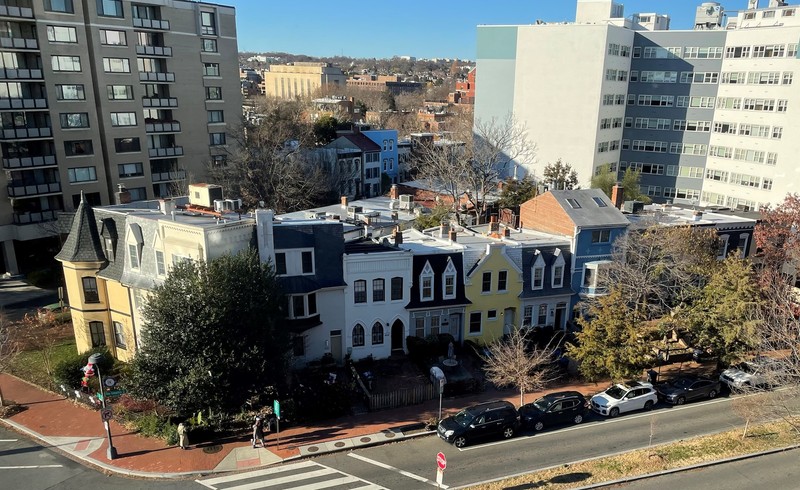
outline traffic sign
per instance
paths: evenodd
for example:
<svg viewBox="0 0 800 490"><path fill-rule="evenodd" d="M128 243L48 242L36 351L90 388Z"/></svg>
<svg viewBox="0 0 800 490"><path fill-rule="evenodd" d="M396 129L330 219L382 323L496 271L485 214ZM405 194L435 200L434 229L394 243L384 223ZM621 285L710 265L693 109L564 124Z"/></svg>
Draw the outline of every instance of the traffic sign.
<svg viewBox="0 0 800 490"><path fill-rule="evenodd" d="M280 419L281 415L280 414L280 404L278 400L276 399L273 404L273 410L276 417L276 418Z"/></svg>
<svg viewBox="0 0 800 490"><path fill-rule="evenodd" d="M111 420L113 418L113 414L112 409L108 408L106 408L101 410L101 417L104 422L107 421Z"/></svg>
<svg viewBox="0 0 800 490"><path fill-rule="evenodd" d="M439 452L436 457L437 467L438 465L439 470L445 470L447 465L446 458L444 454L445 453Z"/></svg>

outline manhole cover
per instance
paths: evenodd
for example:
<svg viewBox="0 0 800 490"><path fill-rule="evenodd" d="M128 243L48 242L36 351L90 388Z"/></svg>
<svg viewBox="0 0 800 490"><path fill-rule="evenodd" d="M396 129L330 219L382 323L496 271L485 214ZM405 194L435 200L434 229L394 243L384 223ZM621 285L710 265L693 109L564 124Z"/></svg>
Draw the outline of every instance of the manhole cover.
<svg viewBox="0 0 800 490"><path fill-rule="evenodd" d="M210 445L212 446L207 446L203 448L203 452L207 454L213 454L219 452L223 449L223 445Z"/></svg>
<svg viewBox="0 0 800 490"><path fill-rule="evenodd" d="M372 441L370 437L362 437L361 439L360 437L360 442L365 443Z"/></svg>
<svg viewBox="0 0 800 490"><path fill-rule="evenodd" d="M307 448L307 451L311 453L317 452L320 449L316 446L311 446Z"/></svg>
<svg viewBox="0 0 800 490"><path fill-rule="evenodd" d="M396 434L393 432L387 431L382 434L387 438L391 438L395 437Z"/></svg>
<svg viewBox="0 0 800 490"><path fill-rule="evenodd" d="M340 441L334 444L335 447L340 448L345 446L345 443Z"/></svg>

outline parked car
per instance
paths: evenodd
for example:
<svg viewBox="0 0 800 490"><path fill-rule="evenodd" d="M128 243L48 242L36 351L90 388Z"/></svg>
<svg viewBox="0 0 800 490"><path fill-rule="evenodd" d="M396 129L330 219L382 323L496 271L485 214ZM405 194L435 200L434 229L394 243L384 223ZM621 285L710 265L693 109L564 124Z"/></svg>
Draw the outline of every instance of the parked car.
<svg viewBox="0 0 800 490"><path fill-rule="evenodd" d="M772 384L768 377L768 372L770 368L770 361L765 358L758 358L750 361L745 361L730 367L722 372L719 379L719 381L732 390L743 390L751 387L764 389L771 387Z"/></svg>
<svg viewBox="0 0 800 490"><path fill-rule="evenodd" d="M615 417L622 413L643 409L649 410L657 403L658 399L657 394L651 383L636 381L630 381L623 383L617 384L598 394L593 396L590 401L591 409L597 413L604 416Z"/></svg>
<svg viewBox="0 0 800 490"><path fill-rule="evenodd" d="M568 423L580 424L586 415L587 407L586 399L581 393L574 391L562 391L548 394L531 403L526 404L518 409L521 426L539 431L546 427Z"/></svg>
<svg viewBox="0 0 800 490"><path fill-rule="evenodd" d="M437 432L440 438L460 448L475 440L501 436L506 439L513 437L519 426L518 412L510 402L499 400L474 405L460 411L456 414L442 419L438 425Z"/></svg>
<svg viewBox="0 0 800 490"><path fill-rule="evenodd" d="M719 381L701 377L688 377L680 377L658 386L657 390L659 400L672 404L681 405L688 401L704 398L714 399L720 391L721 386Z"/></svg>

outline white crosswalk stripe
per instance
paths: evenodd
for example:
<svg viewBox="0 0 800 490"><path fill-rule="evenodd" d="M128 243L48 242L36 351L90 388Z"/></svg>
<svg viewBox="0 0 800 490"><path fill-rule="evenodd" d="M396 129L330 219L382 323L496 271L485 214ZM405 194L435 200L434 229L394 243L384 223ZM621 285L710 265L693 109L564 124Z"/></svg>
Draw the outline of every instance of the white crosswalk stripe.
<svg viewBox="0 0 800 490"><path fill-rule="evenodd" d="M213 490L253 490L257 489L280 490L312 490L323 489L346 490L386 490L385 488L321 464L309 461L283 465L265 469L206 479L195 481Z"/></svg>

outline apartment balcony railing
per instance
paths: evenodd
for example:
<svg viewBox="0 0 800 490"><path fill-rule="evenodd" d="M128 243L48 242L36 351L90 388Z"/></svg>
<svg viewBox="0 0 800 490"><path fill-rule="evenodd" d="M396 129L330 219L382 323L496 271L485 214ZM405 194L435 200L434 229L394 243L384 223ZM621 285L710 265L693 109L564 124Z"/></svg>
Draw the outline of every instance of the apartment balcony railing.
<svg viewBox="0 0 800 490"><path fill-rule="evenodd" d="M172 122L166 122L146 123L146 133L173 133L182 131L181 130L180 122L174 121Z"/></svg>
<svg viewBox="0 0 800 490"><path fill-rule="evenodd" d="M170 25L169 21L165 20L159 20L139 18L133 17L133 26L147 29L166 30L170 30Z"/></svg>
<svg viewBox="0 0 800 490"><path fill-rule="evenodd" d="M137 55L159 56L168 57L172 57L172 48L170 47L153 46L141 45L136 45L135 47Z"/></svg>
<svg viewBox="0 0 800 490"><path fill-rule="evenodd" d="M31 38L0 38L0 48L11 49L26 49L35 50L39 49L38 44L38 40Z"/></svg>
<svg viewBox="0 0 800 490"><path fill-rule="evenodd" d="M56 220L58 213L62 210L48 210L50 211L18 213L14 213L13 218L15 224L25 224L38 223Z"/></svg>
<svg viewBox="0 0 800 490"><path fill-rule="evenodd" d="M173 97L160 98L156 97L148 98L150 97L146 97L142 99L143 103L143 107L178 107L178 99Z"/></svg>
<svg viewBox="0 0 800 490"><path fill-rule="evenodd" d="M152 172L152 182L160 182L181 180L185 180L186 176L185 170L175 170L177 171L163 172Z"/></svg>
<svg viewBox="0 0 800 490"><path fill-rule="evenodd" d="M174 72L140 72L139 75L140 81L151 82L175 82L175 76Z"/></svg>
<svg viewBox="0 0 800 490"><path fill-rule="evenodd" d="M21 128L3 129L0 135L0 139L7 140L37 138L48 138L52 137L52 130L48 127L35 127L31 128Z"/></svg>
<svg viewBox="0 0 800 490"><path fill-rule="evenodd" d="M0 98L0 110L9 109L47 109L48 106L46 98Z"/></svg>
<svg viewBox="0 0 800 490"><path fill-rule="evenodd" d="M57 193L61 193L61 186L59 182L29 185L16 185L13 182L7 186L9 197L25 197L34 196Z"/></svg>
<svg viewBox="0 0 800 490"><path fill-rule="evenodd" d="M41 69L18 69L0 68L0 79L43 79L43 74Z"/></svg>
<svg viewBox="0 0 800 490"><path fill-rule="evenodd" d="M18 169L42 167L53 166L57 165L57 163L55 155L48 155L44 156L25 157L11 158L2 158L2 164L4 169Z"/></svg>
<svg viewBox="0 0 800 490"><path fill-rule="evenodd" d="M150 158L165 158L172 157L183 156L184 152L182 146L174 146L176 147L164 148L152 148L148 149L148 153Z"/></svg>
<svg viewBox="0 0 800 490"><path fill-rule="evenodd" d="M30 19L34 19L33 9L28 7L9 6L5 5L0 5L0 17L10 17Z"/></svg>

